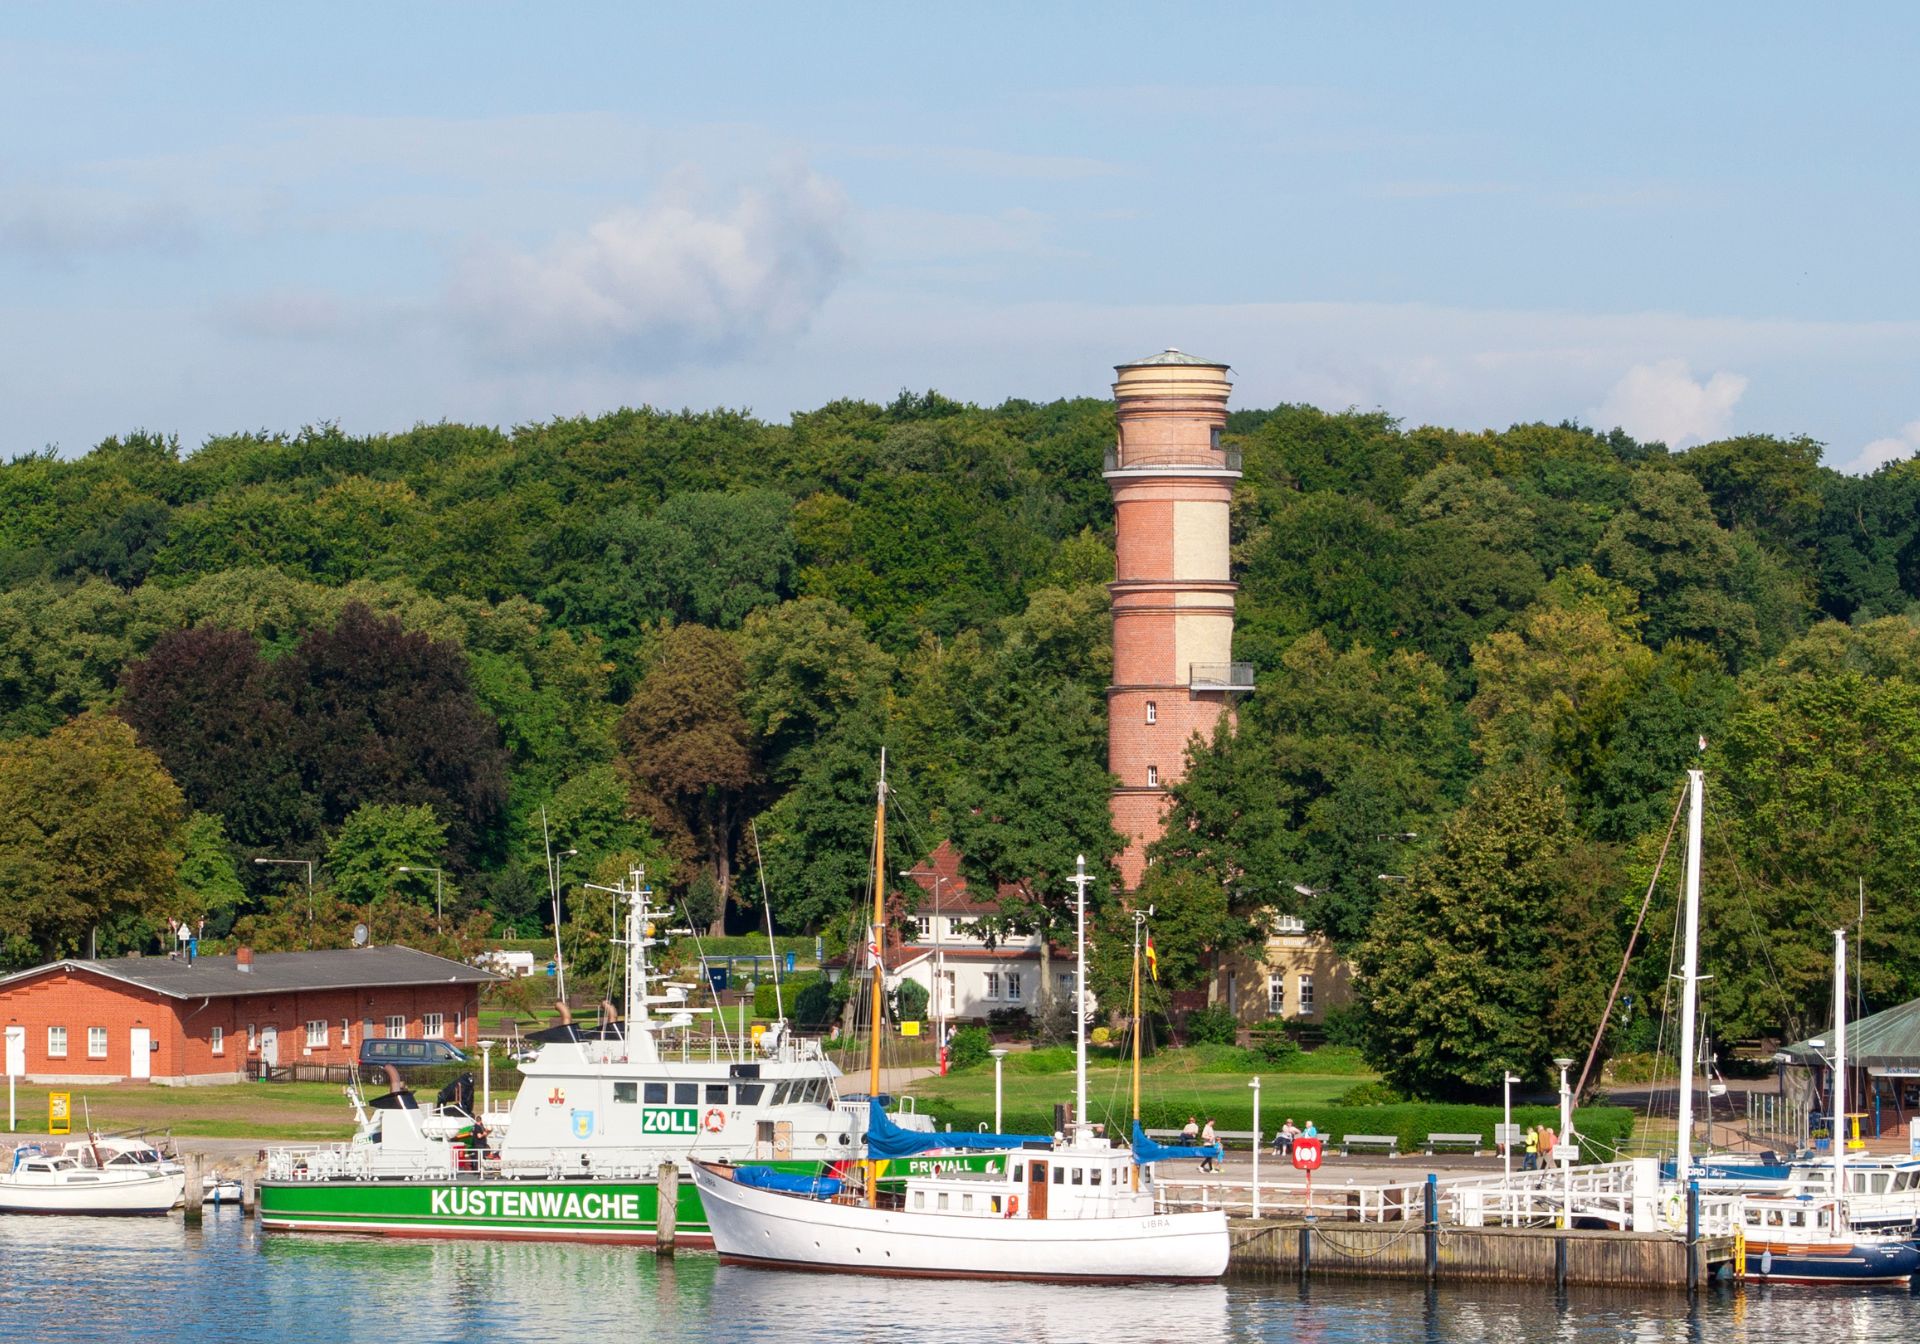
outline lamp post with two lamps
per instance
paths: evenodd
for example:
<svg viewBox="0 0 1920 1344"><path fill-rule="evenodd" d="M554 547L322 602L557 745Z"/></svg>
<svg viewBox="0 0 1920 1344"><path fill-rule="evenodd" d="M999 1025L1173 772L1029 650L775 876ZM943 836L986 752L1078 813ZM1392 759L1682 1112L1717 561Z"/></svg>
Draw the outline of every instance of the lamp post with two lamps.
<svg viewBox="0 0 1920 1344"><path fill-rule="evenodd" d="M314 860L264 857L257 857L252 861L257 865L273 865L300 866L304 868L307 898L309 925L314 922L313 890L314 878Z"/></svg>

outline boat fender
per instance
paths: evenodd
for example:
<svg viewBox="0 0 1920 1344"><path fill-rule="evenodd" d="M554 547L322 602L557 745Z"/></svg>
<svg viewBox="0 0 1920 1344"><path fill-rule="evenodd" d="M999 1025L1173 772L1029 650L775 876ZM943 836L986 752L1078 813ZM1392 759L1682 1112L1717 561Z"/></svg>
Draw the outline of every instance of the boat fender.
<svg viewBox="0 0 1920 1344"><path fill-rule="evenodd" d="M1020 1204L1019 1195L1010 1195L1007 1200L1005 1217L1011 1218L1018 1215Z"/></svg>

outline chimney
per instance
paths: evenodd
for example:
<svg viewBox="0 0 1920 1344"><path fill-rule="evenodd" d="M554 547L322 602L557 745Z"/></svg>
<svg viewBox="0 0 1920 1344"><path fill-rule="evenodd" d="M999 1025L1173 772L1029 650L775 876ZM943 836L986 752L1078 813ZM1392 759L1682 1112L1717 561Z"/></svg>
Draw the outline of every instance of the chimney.
<svg viewBox="0 0 1920 1344"><path fill-rule="evenodd" d="M236 948L236 970L241 973L251 973L253 969L252 961L253 957L251 948L244 946Z"/></svg>

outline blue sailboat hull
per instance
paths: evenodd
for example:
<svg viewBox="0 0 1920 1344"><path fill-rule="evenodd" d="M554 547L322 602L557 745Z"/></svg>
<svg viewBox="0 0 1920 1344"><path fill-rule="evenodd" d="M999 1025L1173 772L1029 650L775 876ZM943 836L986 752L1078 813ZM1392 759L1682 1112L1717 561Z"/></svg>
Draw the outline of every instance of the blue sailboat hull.
<svg viewBox="0 0 1920 1344"><path fill-rule="evenodd" d="M1906 1280L1920 1270L1920 1249L1911 1243L1857 1243L1820 1249L1755 1247L1749 1243L1746 1258L1746 1274L1749 1279L1777 1282L1810 1283L1889 1282Z"/></svg>

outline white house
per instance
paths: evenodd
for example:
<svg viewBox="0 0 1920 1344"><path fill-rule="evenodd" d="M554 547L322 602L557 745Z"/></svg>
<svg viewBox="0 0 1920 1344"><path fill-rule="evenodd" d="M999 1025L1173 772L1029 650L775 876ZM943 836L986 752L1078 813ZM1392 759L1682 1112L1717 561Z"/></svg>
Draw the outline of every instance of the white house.
<svg viewBox="0 0 1920 1344"><path fill-rule="evenodd" d="M937 1023L984 1020L996 1011L1032 1009L1040 996L1041 940L1037 935L1000 933L991 939L982 922L998 914L997 903L977 900L958 873L958 854L944 841L926 863L906 874L922 889L919 907L909 918L914 941L887 951L889 987L911 979L929 992L928 1017ZM1075 963L1071 950L1054 948L1048 962L1056 994L1071 995L1074 989Z"/></svg>

